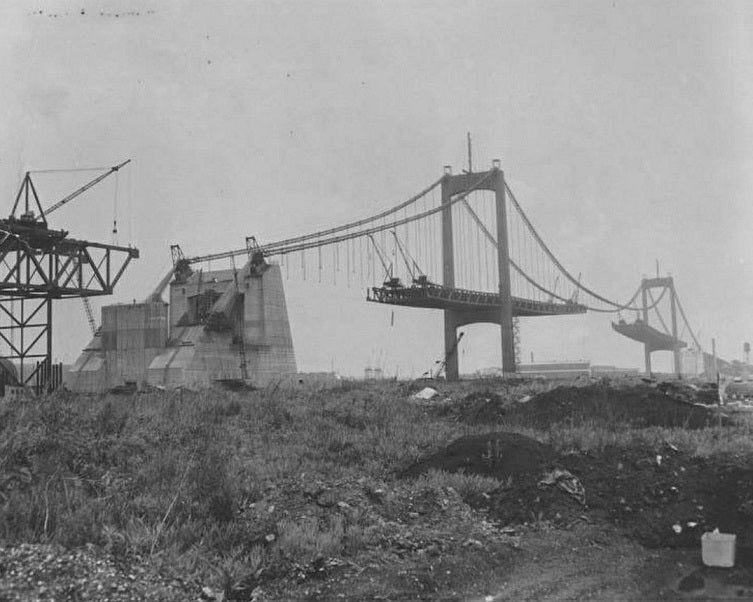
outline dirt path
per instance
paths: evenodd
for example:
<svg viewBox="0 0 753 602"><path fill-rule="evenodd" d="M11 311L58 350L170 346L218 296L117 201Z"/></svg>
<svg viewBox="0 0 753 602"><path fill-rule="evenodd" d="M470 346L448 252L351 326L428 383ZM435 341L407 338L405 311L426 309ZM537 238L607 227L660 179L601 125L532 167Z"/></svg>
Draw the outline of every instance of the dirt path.
<svg viewBox="0 0 753 602"><path fill-rule="evenodd" d="M611 526L603 525L580 525L571 530L541 530L528 532L522 537L518 556L501 577L495 591L485 595L468 598L469 602L609 600L734 600L753 599L753 587L745 584L747 578L731 571L719 569L709 569L701 566L699 550L650 550L626 538Z"/></svg>

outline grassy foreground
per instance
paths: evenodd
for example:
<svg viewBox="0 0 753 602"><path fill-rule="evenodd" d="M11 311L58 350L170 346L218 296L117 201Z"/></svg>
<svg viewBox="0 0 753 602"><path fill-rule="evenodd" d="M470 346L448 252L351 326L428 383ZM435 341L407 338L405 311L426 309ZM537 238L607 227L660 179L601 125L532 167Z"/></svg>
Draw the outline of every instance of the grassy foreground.
<svg viewBox="0 0 753 602"><path fill-rule="evenodd" d="M453 485L458 490L492 488L496 483L459 475L423 479L398 492L386 487L394 472L465 431L461 426L427 418L423 410L406 402L406 393L400 385L368 386L344 384L337 389L271 389L238 393L215 389L197 392L161 392L124 397L91 398L62 395L31 401L6 402L0 411L0 503L0 543L9 547L23 542L54 543L70 548L92 543L126 562L147 561L155 570L241 599L259 584L274 583L281 588L304 581L307 574L329 570L325 563L359 567L365 553L390 547L401 535L396 523L415 495Z"/></svg>
<svg viewBox="0 0 753 602"><path fill-rule="evenodd" d="M60 394L39 400L3 402L0 411L0 545L8 547L24 543L50 543L72 548L93 544L126 565L140 564L181 583L186 593L208 588L220 599L328 599L332 597L389 598L457 599L490 591L499 570L514 554L518 539L499 531L463 501L505 485L492 478L435 472L415 480L399 480L394 474L461 435L492 430L500 425L469 426L407 399L417 385L344 383L333 389L286 389L278 387L244 393L219 390L163 392L94 398ZM506 426L564 450L596 450L607 445L672 443L700 456L722 451L751 452L749 426L724 432L653 428L630 432L594 421L590 424L557 425L543 432ZM489 383L468 384L445 392L456 397L488 387ZM502 396L520 394L514 385L495 384L495 391ZM350 582L349 596L336 588L345 578Z"/></svg>

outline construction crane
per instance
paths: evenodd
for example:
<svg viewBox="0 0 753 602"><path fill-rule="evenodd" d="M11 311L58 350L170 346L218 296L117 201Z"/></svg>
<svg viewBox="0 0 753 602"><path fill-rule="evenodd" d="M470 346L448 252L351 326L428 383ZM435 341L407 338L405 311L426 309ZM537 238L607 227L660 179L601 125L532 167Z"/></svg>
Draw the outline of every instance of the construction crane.
<svg viewBox="0 0 753 602"><path fill-rule="evenodd" d="M175 272L175 268L173 266L162 279L161 279L152 292L146 299L147 302L158 302L162 300L162 294L172 278Z"/></svg>
<svg viewBox="0 0 753 602"><path fill-rule="evenodd" d="M201 308L201 299L203 283L203 270L199 269L199 274L197 280L197 321L210 330L226 330L233 327L232 321L236 314L238 320L236 340L238 344L239 364L241 379L244 383L248 381L248 372L242 313L238 314L235 309L235 300L242 295L239 279L239 273L235 261L235 254L225 255L232 260L233 270L233 286L217 297L210 307ZM175 244L170 247L173 267L161 282L159 288L160 295L171 275L175 275L175 281L179 283L186 283L193 274L192 265L217 258L217 254L187 258L179 245ZM248 271L243 272L253 276L261 276L268 266L257 242L254 237L247 237L246 242L247 253L249 258ZM157 291L151 295L153 299Z"/></svg>
<svg viewBox="0 0 753 602"><path fill-rule="evenodd" d="M26 172L21 186L16 197L11 213L7 219L0 221L0 230L23 237L32 248L47 248L56 241L63 240L69 232L62 230L52 230L48 228L47 216L85 192L110 175L116 172L131 161L129 160L111 168L105 173L93 179L50 207L46 211L42 208L38 194L31 178L31 172ZM18 218L15 214L23 198L24 204L24 210Z"/></svg>
<svg viewBox="0 0 753 602"><path fill-rule="evenodd" d="M233 258L242 253L234 252L209 254L201 256L187 257L178 244L172 244L170 248L173 266L170 273L175 276L175 281L179 283L185 283L194 272L191 266L197 263L201 263L219 259ZM263 253L255 237L250 236L246 238L246 247L245 254L250 258L251 273L255 275L261 275L266 268L267 264ZM169 275L165 277L169 279Z"/></svg>
<svg viewBox="0 0 753 602"><path fill-rule="evenodd" d="M87 297L81 297L84 307L89 326L93 336L97 335L98 329L93 313L90 301Z"/></svg>
<svg viewBox="0 0 753 602"><path fill-rule="evenodd" d="M386 278L384 282L384 286L390 288L398 288L402 286L402 284L399 278L393 276L393 268L392 263L388 263L381 250L377 244L373 236L370 233L368 236L385 271Z"/></svg>
<svg viewBox="0 0 753 602"><path fill-rule="evenodd" d="M94 186L98 183L128 164L131 160L129 159L111 168L105 173L93 179L47 209L43 211L40 215L45 224L47 216L82 194ZM93 336L96 336L99 329L95 320L92 308L91 303L87 297L81 297L82 301L89 326ZM116 244L115 239L112 244Z"/></svg>
<svg viewBox="0 0 753 602"><path fill-rule="evenodd" d="M239 320L238 337L240 368L241 378L244 383L248 381L247 360L245 350L245 341L244 332L243 315L239 314ZM233 274L236 298L240 295L240 290L238 280L238 272L235 263L235 258L232 259L233 267Z"/></svg>
<svg viewBox="0 0 753 602"><path fill-rule="evenodd" d="M579 273L577 281L577 285L574 291L569 300L569 302L574 304L578 302L578 298L580 290L580 284L582 273Z"/></svg>
<svg viewBox="0 0 753 602"><path fill-rule="evenodd" d="M186 282L193 272L190 263L185 256L179 244L174 244L170 246L171 257L173 266L171 270L175 277L175 282L182 283Z"/></svg>
<svg viewBox="0 0 753 602"><path fill-rule="evenodd" d="M129 159L117 165L112 167L105 173L95 178L70 194L47 209L43 211L42 216L43 220L50 214L60 208L112 174L117 172L132 160Z"/></svg>
<svg viewBox="0 0 753 602"><path fill-rule="evenodd" d="M202 302L203 284L204 269L199 269L197 279L196 302L196 320L200 323L205 323L207 315L209 312L210 308L205 307Z"/></svg>
<svg viewBox="0 0 753 602"><path fill-rule="evenodd" d="M425 284L427 280L426 276L413 258L410 257L404 246L394 230L390 231L394 238L398 249L406 266L406 268L410 276L413 283Z"/></svg>
<svg viewBox="0 0 753 602"><path fill-rule="evenodd" d="M457 352L460 343L465 333L461 331L458 335L453 345L447 352L444 357L439 363L435 373L431 377L437 379L445 369L449 361Z"/></svg>
<svg viewBox="0 0 753 602"><path fill-rule="evenodd" d="M65 298L84 298L111 294L132 259L140 257L135 248L69 238L67 230L53 230L48 226L47 216L85 192L108 176L122 168L129 160L115 166L44 210L32 178L33 171L26 172L8 217L0 220L0 253L4 259L0 264L0 281L6 283L0 294L0 308L10 323L2 327L11 339L18 330L20 345L9 345L10 349L2 357L19 365L21 384L34 384L38 392L52 390L60 383L59 371L52 363L52 328L53 300ZM96 333L96 325L91 308L85 306L89 325ZM35 361L37 365L27 372L26 365Z"/></svg>

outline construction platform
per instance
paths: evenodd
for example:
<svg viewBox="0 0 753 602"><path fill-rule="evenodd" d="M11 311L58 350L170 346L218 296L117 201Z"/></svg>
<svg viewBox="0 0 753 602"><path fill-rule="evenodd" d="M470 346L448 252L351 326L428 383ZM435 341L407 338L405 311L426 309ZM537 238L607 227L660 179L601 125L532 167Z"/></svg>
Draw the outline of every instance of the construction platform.
<svg viewBox="0 0 753 602"><path fill-rule="evenodd" d="M501 298L499 294L454 288L448 288L430 283L422 285L406 286L386 285L382 287L374 287L367 292L367 301L402 306L461 311L475 311L494 310L501 307ZM587 308L583 305L574 302L562 303L536 301L513 296L512 301L513 316L524 317L565 315L586 313Z"/></svg>
<svg viewBox="0 0 753 602"><path fill-rule="evenodd" d="M642 320L639 319L632 323L622 320L617 323L612 323L612 328L617 332L622 335L646 345L650 351L675 351L687 347L687 343L668 334L662 332L652 327Z"/></svg>

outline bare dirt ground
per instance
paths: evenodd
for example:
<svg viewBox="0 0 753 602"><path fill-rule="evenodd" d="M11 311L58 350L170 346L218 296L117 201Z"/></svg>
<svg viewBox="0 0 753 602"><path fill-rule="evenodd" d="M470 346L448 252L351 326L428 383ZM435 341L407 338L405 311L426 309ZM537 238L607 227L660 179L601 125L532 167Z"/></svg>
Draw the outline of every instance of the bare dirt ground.
<svg viewBox="0 0 753 602"><path fill-rule="evenodd" d="M474 601L535 600L711 600L750 599L753 595L749 576L734 575L727 570L702 568L699 553L694 550L649 550L625 537L608 525L591 524L567 530L528 532L519 555L510 566L494 593L469 599Z"/></svg>
<svg viewBox="0 0 753 602"><path fill-rule="evenodd" d="M713 429L712 424L732 424L731 419L698 402L708 400L708 393L674 383L641 383L619 388L604 383L594 386L558 388L535 396L523 404L510 404L494 394L472 394L449 410L460 420L474 422L490 420L547 429L558 424L585 423L597 431L605 422L618 431L612 443L596 449L559 449L519 434L501 431L463 437L406 469L401 476L409 477L434 469L493 477L505 484L497 490L469 495L466 500L501 525L526 525L517 553L501 572L505 578L495 591L478 600L723 599L753 598L753 465L750 454L733 451L701 456L667 439L651 441L624 435L636 428ZM735 569L713 569L701 565L700 535L715 528L738 535L738 555ZM557 469L567 471L582 484L584 496L580 499L561 488L542 485L541 476ZM711 445L730 435L718 429L710 433Z"/></svg>

